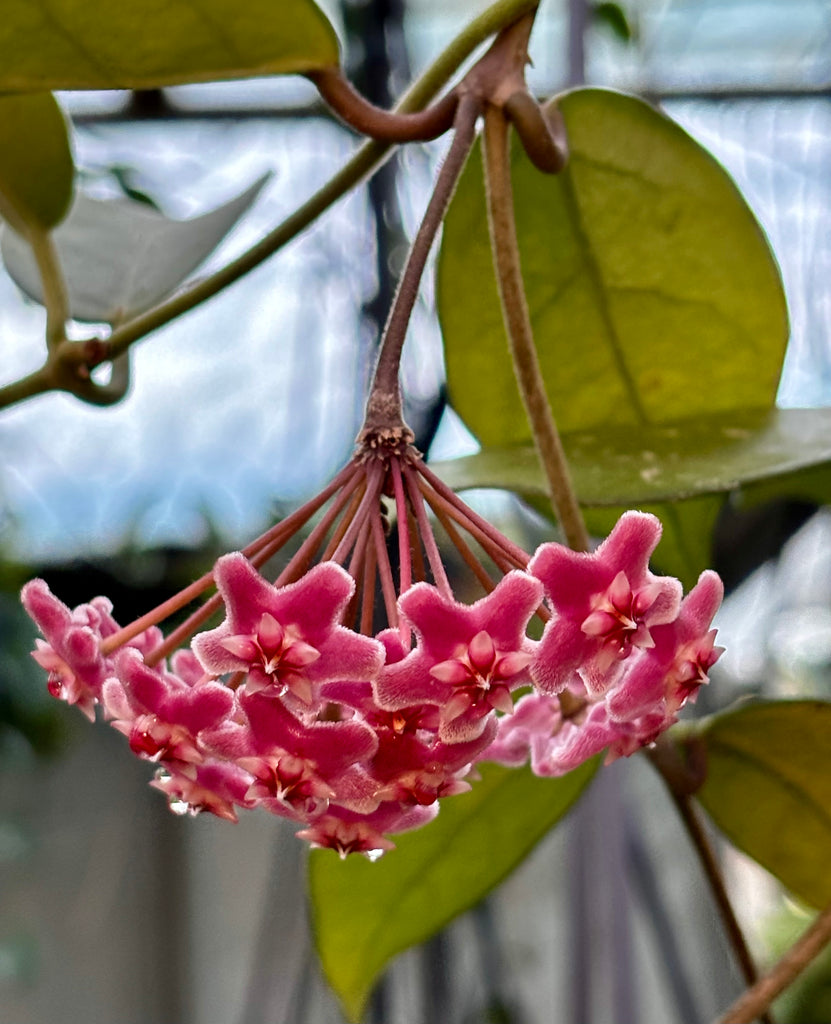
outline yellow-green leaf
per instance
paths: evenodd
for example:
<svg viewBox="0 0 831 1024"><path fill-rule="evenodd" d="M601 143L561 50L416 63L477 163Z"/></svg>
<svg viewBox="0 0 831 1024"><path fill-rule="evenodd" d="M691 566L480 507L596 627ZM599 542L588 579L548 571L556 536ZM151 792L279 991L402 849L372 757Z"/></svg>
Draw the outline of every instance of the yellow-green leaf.
<svg viewBox="0 0 831 1024"><path fill-rule="evenodd" d="M777 497L805 497L819 501L828 500L831 471L831 409L785 409L768 413L701 417L663 426L633 427L621 432L585 431L564 435L563 441L576 491L590 529L600 537L608 533L618 516L629 507L654 512L664 522L664 533L653 562L662 571L679 577L688 587L711 562L711 539L717 516L727 494L740 491L741 496L755 501ZM491 447L473 455L433 466L453 489L492 487L515 491L546 516L552 515L545 481L535 448L525 445L511 448Z"/></svg>
<svg viewBox="0 0 831 1024"><path fill-rule="evenodd" d="M831 701L781 701L745 705L703 721L697 734L706 746L707 779L697 796L704 808L732 842L773 874L798 897L819 908L831 902L831 767L828 754L831 741Z"/></svg>
<svg viewBox="0 0 831 1024"><path fill-rule="evenodd" d="M554 413L562 432L604 428L610 440L624 442L629 428L742 409L770 409L775 397L788 331L784 297L778 271L763 233L734 183L714 158L673 122L637 98L604 90L584 89L565 94L559 101L570 139L570 163L561 175L544 175L537 171L515 143L512 153L512 170L523 274L542 371ZM439 264L439 299L451 402L483 445L515 445L531 436L512 373L491 262L481 168L470 160L446 219Z"/></svg>
<svg viewBox="0 0 831 1024"><path fill-rule="evenodd" d="M482 779L474 784L471 792L445 800L438 818L424 829L394 837L397 847L375 864L354 855L341 862L333 851L312 851L309 867L309 886L316 943L326 977L351 1021L359 1020L378 973L394 955L431 936L486 895L514 869L572 805L594 775L597 759L558 779L537 778L527 769L510 769L488 764L481 766Z"/></svg>
<svg viewBox="0 0 831 1024"><path fill-rule="evenodd" d="M0 215L24 236L29 229L48 230L60 222L68 211L73 192L74 168L65 118L53 96L49 92L18 96L0 96Z"/></svg>
<svg viewBox="0 0 831 1024"><path fill-rule="evenodd" d="M27 0L4 0L0 29L0 90L154 88L175 84L281 73L298 73L339 63L339 45L331 24L313 0L130 0L125 3L91 3L87 0L52 0L48 5Z"/></svg>

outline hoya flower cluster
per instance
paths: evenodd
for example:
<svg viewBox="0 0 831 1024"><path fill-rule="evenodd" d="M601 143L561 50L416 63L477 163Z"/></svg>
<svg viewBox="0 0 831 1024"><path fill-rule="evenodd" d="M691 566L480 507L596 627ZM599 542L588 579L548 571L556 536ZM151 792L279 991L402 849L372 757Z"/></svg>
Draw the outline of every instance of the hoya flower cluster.
<svg viewBox="0 0 831 1024"><path fill-rule="evenodd" d="M298 835L315 845L375 856L393 846L388 835L425 824L437 814L440 799L466 791L478 760L519 766L529 760L537 775L562 775L605 748L609 760L649 744L674 721L681 706L695 695L719 653L710 624L723 594L717 574L706 572L684 600L678 580L652 575L647 564L661 533L656 518L629 511L594 553L575 553L555 543L544 543L531 558L458 499L406 444L365 445L325 491L243 551L222 556L211 573L132 625L119 628L104 597L70 611L37 579L25 585L22 601L44 636L33 656L48 673L50 691L95 718L95 708L128 738L132 752L158 766L154 782L178 813L210 812L233 821L239 809L260 807L299 823ZM432 528L438 522L484 590L473 605L457 601L451 589ZM273 583L260 572L279 547L321 512L294 556ZM215 593L165 637L158 625L215 587ZM539 642L526 634L534 615L545 624ZM203 628L216 611L225 611L221 625Z"/></svg>

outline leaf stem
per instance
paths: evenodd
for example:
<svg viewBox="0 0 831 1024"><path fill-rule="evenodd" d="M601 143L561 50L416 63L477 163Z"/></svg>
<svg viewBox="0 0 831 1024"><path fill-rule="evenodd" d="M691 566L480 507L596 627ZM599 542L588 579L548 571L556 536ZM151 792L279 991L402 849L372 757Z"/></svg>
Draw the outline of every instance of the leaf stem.
<svg viewBox="0 0 831 1024"><path fill-rule="evenodd" d="M689 838L695 850L714 900L727 937L746 984L754 986L758 979L758 973L743 933L730 901L723 875L714 850L701 822L690 792L691 775L685 773L678 748L669 740L663 737L647 755L649 759L664 781ZM759 1018L766 1024L773 1024L773 1019L769 1014L762 1012Z"/></svg>
<svg viewBox="0 0 831 1024"><path fill-rule="evenodd" d="M739 998L718 1021L717 1024L747 1024L762 1016L773 1000L788 987L831 941L831 904L817 916L812 924L769 972Z"/></svg>
<svg viewBox="0 0 831 1024"><path fill-rule="evenodd" d="M54 389L54 384L50 367L47 363L28 375L0 388L0 409L5 408Z"/></svg>
<svg viewBox="0 0 831 1024"><path fill-rule="evenodd" d="M567 542L575 551L589 550L589 538L571 480L568 465L548 399L537 355L522 277L514 214L508 142L508 122L504 111L490 104L485 110L484 163L492 251L506 330L517 380L546 477L553 507Z"/></svg>
<svg viewBox="0 0 831 1024"><path fill-rule="evenodd" d="M54 350L66 337L65 328L69 313L69 301L67 288L57 248L51 230L31 229L26 236L34 255L43 289L44 304L47 316L46 333L47 350Z"/></svg>

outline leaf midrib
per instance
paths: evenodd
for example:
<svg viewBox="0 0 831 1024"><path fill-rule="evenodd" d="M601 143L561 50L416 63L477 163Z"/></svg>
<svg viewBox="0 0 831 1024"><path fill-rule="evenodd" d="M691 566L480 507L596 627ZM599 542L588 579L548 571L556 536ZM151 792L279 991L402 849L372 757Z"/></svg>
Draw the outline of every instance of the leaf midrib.
<svg viewBox="0 0 831 1024"><path fill-rule="evenodd" d="M636 416L641 425L646 425L650 423L626 360L608 302L608 297L599 264L594 252L590 237L584 225L584 221L570 168L567 167L561 178L565 204L584 264L590 286L595 293L597 306L600 313L606 337L615 365L622 380Z"/></svg>

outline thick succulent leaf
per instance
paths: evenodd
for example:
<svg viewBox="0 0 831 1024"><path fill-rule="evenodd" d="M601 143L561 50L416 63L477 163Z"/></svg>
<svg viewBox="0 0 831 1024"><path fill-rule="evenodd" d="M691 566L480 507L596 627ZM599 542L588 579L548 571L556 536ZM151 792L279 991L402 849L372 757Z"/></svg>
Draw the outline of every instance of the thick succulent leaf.
<svg viewBox="0 0 831 1024"><path fill-rule="evenodd" d="M640 100L606 90L586 89L564 94L558 101L568 128L571 157L562 175L541 175L514 144L512 160L518 235L530 312L548 395L562 432L602 427L622 433L637 425L666 424L688 417L772 407L788 334L785 302L779 274L763 233L733 182L719 164L677 125ZM485 446L522 444L531 435L513 378L491 263L481 169L473 159L466 169L445 223L439 266L439 308L444 333L450 398L464 420Z"/></svg>
<svg viewBox="0 0 831 1024"><path fill-rule="evenodd" d="M597 759L559 779L538 779L527 769L508 769L494 765L482 765L482 779L474 784L471 792L444 801L438 819L421 830L395 837L396 849L374 864L356 855L341 862L333 851L312 851L309 867L309 886L316 942L325 974L350 1020L358 1021L378 973L393 956L435 934L451 920L478 902L521 862L539 840L562 818L590 781L597 766Z"/></svg>
<svg viewBox="0 0 831 1024"><path fill-rule="evenodd" d="M664 524L664 535L652 561L663 572L678 576L688 587L712 561L712 531L726 495L739 490L748 503L782 496L820 501L831 499L831 409L785 409L768 413L699 418L665 426L633 427L623 431L586 431L563 436L577 494L591 531L600 536L607 534L622 511L632 507L656 513ZM487 448L476 454L433 466L453 489L496 487L517 492L544 515L552 516L544 479L534 447L525 445L514 448Z"/></svg>
<svg viewBox="0 0 831 1024"><path fill-rule="evenodd" d="M69 291L70 316L78 320L118 323L149 309L172 292L213 250L253 203L267 179L263 177L240 195L206 214L182 222L168 218L144 203L128 200L100 201L79 193L65 222L53 233ZM42 285L30 249L15 231L4 230L0 244L0 252L8 272L25 293L39 302L43 300Z"/></svg>
<svg viewBox="0 0 831 1024"><path fill-rule="evenodd" d="M766 415L735 415L728 417L703 417L664 426L578 432L562 437L580 504L589 507L616 506L639 507L645 504L679 500L699 495L729 492L752 483L767 483L775 492L777 478L796 479L804 471L831 463L831 409L778 409ZM515 447L490 447L472 455L433 466L453 488L499 487L530 496L546 497L545 481L535 449L530 445Z"/></svg>
<svg viewBox="0 0 831 1024"><path fill-rule="evenodd" d="M0 29L0 91L24 91L48 89L149 89L175 84L279 73L296 73L339 64L339 45L331 24L313 0L186 0L132 0L128 3L91 3L87 0L53 0L48 6L25 0L4 0Z"/></svg>
<svg viewBox="0 0 831 1024"><path fill-rule="evenodd" d="M697 739L706 744L707 780L696 796L706 810L733 843L776 876L792 892L817 908L831 903L831 770L828 757L831 732L831 703L818 701L782 701L746 705L704 720L697 729Z"/></svg>
<svg viewBox="0 0 831 1024"><path fill-rule="evenodd" d="M51 93L45 92L19 96L0 96L0 215L22 233L30 229L50 230L63 219L69 208L73 191L74 167L65 118Z"/></svg>

